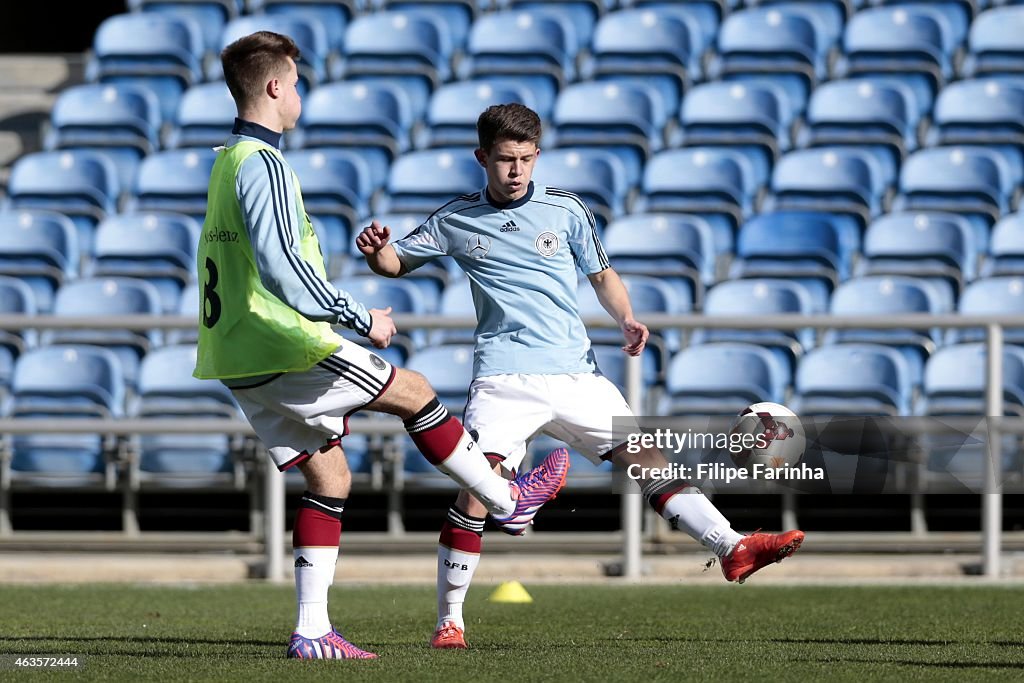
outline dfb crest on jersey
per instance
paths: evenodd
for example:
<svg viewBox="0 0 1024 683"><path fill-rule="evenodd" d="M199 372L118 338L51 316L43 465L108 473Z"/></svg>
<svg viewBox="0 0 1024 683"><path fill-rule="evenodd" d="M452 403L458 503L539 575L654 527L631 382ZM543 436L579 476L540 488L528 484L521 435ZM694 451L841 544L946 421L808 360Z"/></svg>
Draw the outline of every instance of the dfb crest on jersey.
<svg viewBox="0 0 1024 683"><path fill-rule="evenodd" d="M557 252L559 245L559 237L554 233L549 231L545 231L538 236L535 242L536 249L543 257L551 257Z"/></svg>
<svg viewBox="0 0 1024 683"><path fill-rule="evenodd" d="M467 239L466 252L470 257L480 260L486 257L491 247L491 241L487 236L479 234L474 234Z"/></svg>

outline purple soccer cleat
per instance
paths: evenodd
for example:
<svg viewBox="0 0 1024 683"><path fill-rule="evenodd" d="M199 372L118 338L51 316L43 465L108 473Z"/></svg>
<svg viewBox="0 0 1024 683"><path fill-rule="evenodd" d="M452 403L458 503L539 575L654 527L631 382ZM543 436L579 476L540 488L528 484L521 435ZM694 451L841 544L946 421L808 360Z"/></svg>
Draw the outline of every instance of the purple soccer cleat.
<svg viewBox="0 0 1024 683"><path fill-rule="evenodd" d="M361 649L350 643L336 630L332 628L330 632L323 636L316 638L304 638L296 632L292 634L287 653L287 658L306 659L377 659L378 655Z"/></svg>
<svg viewBox="0 0 1024 683"><path fill-rule="evenodd" d="M510 485L519 492L515 509L512 514L504 518L491 517L496 525L504 532L511 535L522 535L533 520L540 508L546 503L554 498L564 485L570 464L568 449L559 447L553 451L538 465L526 473L515 478Z"/></svg>

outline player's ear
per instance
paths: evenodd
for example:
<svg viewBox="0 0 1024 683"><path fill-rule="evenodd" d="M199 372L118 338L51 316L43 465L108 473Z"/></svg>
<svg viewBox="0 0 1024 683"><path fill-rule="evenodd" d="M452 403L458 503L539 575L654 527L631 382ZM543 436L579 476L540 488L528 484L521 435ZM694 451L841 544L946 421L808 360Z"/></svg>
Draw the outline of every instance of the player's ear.
<svg viewBox="0 0 1024 683"><path fill-rule="evenodd" d="M478 162L481 166L486 168L487 154L482 148L478 148L473 152Z"/></svg>
<svg viewBox="0 0 1024 683"><path fill-rule="evenodd" d="M280 82L278 78L273 78L266 83L265 90L267 95L272 99L277 99L279 95L280 89Z"/></svg>

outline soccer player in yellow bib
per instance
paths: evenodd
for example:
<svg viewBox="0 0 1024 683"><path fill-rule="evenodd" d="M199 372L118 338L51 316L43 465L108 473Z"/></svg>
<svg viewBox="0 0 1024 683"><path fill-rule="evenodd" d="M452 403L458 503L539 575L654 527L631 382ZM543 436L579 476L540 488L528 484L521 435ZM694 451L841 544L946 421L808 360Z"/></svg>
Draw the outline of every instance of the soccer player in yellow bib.
<svg viewBox="0 0 1024 683"><path fill-rule="evenodd" d="M477 497L493 515L504 518L533 513L562 487L569 461L559 450L529 473L511 482L496 474L462 424L443 407L423 376L396 368L365 347L342 339L331 327L341 324L368 338L375 348L386 348L396 329L388 310L368 309L328 282L319 245L303 206L298 180L278 149L283 132L295 126L301 111L296 64L300 52L289 36L259 31L228 45L221 55L226 81L239 115L211 171L207 213L197 255L202 291L196 377L224 381L280 470L297 466L307 482L293 530L298 617L286 655L301 659L377 657L351 644L332 626L327 607L328 590L334 578L343 511L352 481L341 442L351 413L364 409L398 415L425 458Z"/></svg>

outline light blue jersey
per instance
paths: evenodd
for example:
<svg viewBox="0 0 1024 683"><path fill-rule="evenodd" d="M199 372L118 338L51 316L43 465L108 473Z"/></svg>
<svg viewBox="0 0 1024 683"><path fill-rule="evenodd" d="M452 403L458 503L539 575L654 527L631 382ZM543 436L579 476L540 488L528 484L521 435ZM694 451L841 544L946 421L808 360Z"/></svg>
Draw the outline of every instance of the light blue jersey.
<svg viewBox="0 0 1024 683"><path fill-rule="evenodd" d="M393 243L396 253L409 272L429 261L450 254L469 277L477 318L474 372L476 377L513 373L552 374L592 372L596 369L588 337L577 307L577 268L589 276L610 267L598 237L593 216L581 199L568 191L531 184L525 196L509 204L492 204L485 190L456 198L436 211L415 232Z"/></svg>

